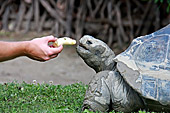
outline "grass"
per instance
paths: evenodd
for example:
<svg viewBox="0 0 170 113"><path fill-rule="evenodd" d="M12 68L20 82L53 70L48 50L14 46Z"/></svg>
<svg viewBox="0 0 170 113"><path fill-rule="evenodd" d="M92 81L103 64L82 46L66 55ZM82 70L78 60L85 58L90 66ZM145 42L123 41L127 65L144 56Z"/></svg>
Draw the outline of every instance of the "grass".
<svg viewBox="0 0 170 113"><path fill-rule="evenodd" d="M0 34L1 38L3 36L10 36L11 34L11 32L3 31L5 30L0 30Z"/></svg>
<svg viewBox="0 0 170 113"><path fill-rule="evenodd" d="M36 113L81 113L79 112L88 113L94 113L87 110L81 111L82 104L84 99L84 95L86 90L88 86L81 83L77 83L65 86L60 85L44 84L28 84L24 82L22 83L13 82L11 83L0 84L0 112L7 113ZM145 113L145 111L139 111L139 113ZM114 112L115 111L111 112L114 113Z"/></svg>
<svg viewBox="0 0 170 113"><path fill-rule="evenodd" d="M87 86L81 83L72 84L72 85L63 86L59 85L41 84L28 84L23 82L22 84L12 82L14 83L12 83L0 84L0 112L24 113L24 112L28 113L29 112L49 113L54 112L72 112L76 113L77 112L81 112L81 108Z"/></svg>

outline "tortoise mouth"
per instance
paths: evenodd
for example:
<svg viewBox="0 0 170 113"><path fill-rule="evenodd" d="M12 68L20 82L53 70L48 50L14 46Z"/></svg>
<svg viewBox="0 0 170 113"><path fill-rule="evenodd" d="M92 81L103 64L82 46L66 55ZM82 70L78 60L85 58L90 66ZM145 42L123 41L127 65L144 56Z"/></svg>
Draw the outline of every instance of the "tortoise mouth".
<svg viewBox="0 0 170 113"><path fill-rule="evenodd" d="M78 54L82 57L83 57L83 58L88 56L92 54L91 53L89 49L84 45L80 42L76 49L77 49Z"/></svg>
<svg viewBox="0 0 170 113"><path fill-rule="evenodd" d="M81 43L79 45L80 48L85 50L89 51L89 49Z"/></svg>

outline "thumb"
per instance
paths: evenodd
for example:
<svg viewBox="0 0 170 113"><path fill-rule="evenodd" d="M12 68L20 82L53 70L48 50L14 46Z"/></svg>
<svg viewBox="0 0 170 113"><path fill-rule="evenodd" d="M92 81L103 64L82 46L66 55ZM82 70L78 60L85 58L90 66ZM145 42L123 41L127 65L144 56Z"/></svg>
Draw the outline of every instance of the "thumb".
<svg viewBox="0 0 170 113"><path fill-rule="evenodd" d="M44 37L47 42L52 42L56 41L56 38L53 36L52 35Z"/></svg>

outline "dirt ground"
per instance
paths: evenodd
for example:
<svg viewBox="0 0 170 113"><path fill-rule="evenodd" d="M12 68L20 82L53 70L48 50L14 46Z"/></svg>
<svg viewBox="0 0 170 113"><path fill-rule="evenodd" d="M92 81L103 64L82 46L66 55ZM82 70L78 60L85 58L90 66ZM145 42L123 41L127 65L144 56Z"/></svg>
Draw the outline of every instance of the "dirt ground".
<svg viewBox="0 0 170 113"><path fill-rule="evenodd" d="M28 83L32 83L35 79L38 83L46 83L53 82L53 84L57 84L66 85L79 82L84 82L82 83L88 84L91 79L95 73L92 69L87 66L84 62L78 55L76 52L76 46L65 46L63 50L58 57L49 61L45 62L40 62L32 60L26 57L20 57L9 61L1 62L0 63L0 83L11 82L13 81L22 82L24 81ZM27 34L20 34L12 33L14 34L8 33L10 34L6 33L5 34L0 32L0 40L3 41L12 41L29 40L35 37L39 37L43 36L48 35L48 33L44 34L31 33Z"/></svg>

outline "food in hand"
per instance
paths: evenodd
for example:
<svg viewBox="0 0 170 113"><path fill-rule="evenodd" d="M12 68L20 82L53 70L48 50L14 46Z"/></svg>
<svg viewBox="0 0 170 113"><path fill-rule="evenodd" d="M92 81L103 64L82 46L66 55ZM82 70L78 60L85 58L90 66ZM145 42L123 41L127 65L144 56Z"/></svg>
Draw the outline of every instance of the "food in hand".
<svg viewBox="0 0 170 113"><path fill-rule="evenodd" d="M53 44L53 46L57 47L61 45L72 45L76 44L76 40L72 39L68 37L62 37L64 38L60 38L56 40Z"/></svg>

